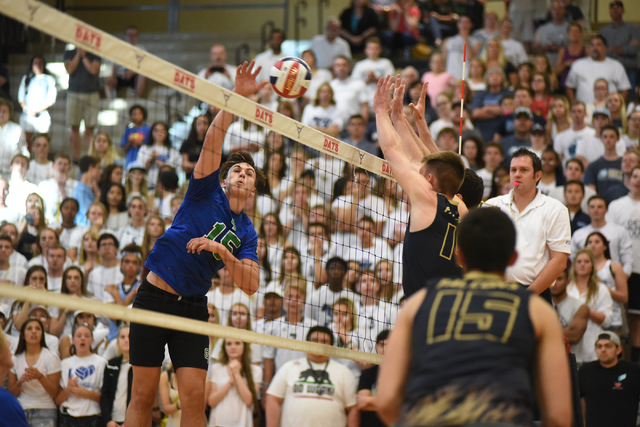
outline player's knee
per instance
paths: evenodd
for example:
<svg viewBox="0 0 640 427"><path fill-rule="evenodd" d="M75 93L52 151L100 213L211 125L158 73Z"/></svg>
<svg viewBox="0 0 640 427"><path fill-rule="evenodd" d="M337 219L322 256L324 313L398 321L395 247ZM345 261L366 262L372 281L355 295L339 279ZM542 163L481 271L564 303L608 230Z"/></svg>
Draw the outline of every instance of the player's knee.
<svg viewBox="0 0 640 427"><path fill-rule="evenodd" d="M180 390L180 395L181 407L188 410L195 411L204 410L204 390L197 387L181 387Z"/></svg>
<svg viewBox="0 0 640 427"><path fill-rule="evenodd" d="M132 393L131 400L130 404L140 409L148 408L150 410L152 409L155 403L157 396L157 390L152 387L145 387L147 388L138 387Z"/></svg>

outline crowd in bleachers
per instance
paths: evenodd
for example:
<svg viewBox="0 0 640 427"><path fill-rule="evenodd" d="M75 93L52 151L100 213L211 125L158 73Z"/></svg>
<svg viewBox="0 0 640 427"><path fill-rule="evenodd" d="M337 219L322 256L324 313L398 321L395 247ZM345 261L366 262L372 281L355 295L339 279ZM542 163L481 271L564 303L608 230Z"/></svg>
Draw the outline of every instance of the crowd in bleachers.
<svg viewBox="0 0 640 427"><path fill-rule="evenodd" d="M324 33L313 38L310 49L300 54L312 70L311 86L303 97L292 101L278 98L268 85L250 99L375 155L380 155L372 104L378 78L400 72L406 83L405 105L418 102L423 82L428 82L426 118L439 149L457 151L458 125L462 110L462 151L464 164L484 181L483 200L511 192L509 169L511 154L525 146L543 161L539 191L566 204L572 225L572 265L558 279L552 291L556 303L575 297L572 308L559 314L568 329L577 313L589 313L582 334L566 329L579 363L595 361L594 342L604 329L631 339L631 359L640 362L640 324L637 313L625 309L633 286L640 287L640 210L640 109L636 72L640 42L640 29L623 21L624 6L619 1L610 3L612 23L586 41L582 12L567 1L554 0L546 16L523 13L522 2L511 0L510 17L501 20L478 0L378 1L354 0L338 19L329 19ZM190 132L178 150L168 137L172 123L148 123L145 107L132 105L119 142L100 131L93 133L98 109L95 95L102 85L112 97L120 86L143 92L143 77L119 69L103 83L96 72L100 59L77 48L65 54L65 66L70 74L67 123L73 130L69 152L51 153L48 109L56 100L56 87L42 56L35 56L18 89L19 125L12 101L0 98L0 282L129 306L145 274L144 261L178 212L209 126L219 109L202 104L190 120ZM402 249L410 202L396 182L301 145L259 125L238 118L228 130L223 155L249 150L268 179L244 208L259 235L260 290L251 298L235 287L226 269L220 270L208 294L210 322L304 341L311 326L329 326L339 347L376 353L376 337L392 328L402 302ZM4 299L0 305L0 321L16 359L7 387L30 412L32 425L53 417L87 417L87 425L119 426L128 402L128 328L124 323L81 311L74 312ZM211 336L209 379L214 386L207 395L214 425L218 403L251 406L285 363L305 353L256 345L245 346ZM211 62L198 76L231 90L236 68L226 63L225 47L217 44L211 49ZM170 366L161 377L159 406L172 426L180 421L180 399ZM265 79L281 52L285 31L272 31L268 50L255 57ZM412 65L397 71L389 57L417 55L421 45L432 49L428 70L421 75ZM235 395L231 404L220 392L222 382L238 376L248 382L252 397ZM356 380L367 364L342 360ZM95 368L78 376L69 375L88 358ZM467 46L466 84L461 82L463 45ZM85 156L81 156L80 121L85 120ZM138 41L132 26L126 30L129 43ZM413 124L413 111L406 106L407 119Z"/></svg>

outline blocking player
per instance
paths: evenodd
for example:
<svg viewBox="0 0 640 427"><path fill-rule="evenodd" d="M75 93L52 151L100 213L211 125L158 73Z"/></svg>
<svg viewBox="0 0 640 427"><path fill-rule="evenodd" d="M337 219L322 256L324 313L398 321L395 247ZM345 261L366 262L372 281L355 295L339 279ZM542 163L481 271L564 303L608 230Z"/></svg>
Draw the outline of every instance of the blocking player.
<svg viewBox="0 0 640 427"><path fill-rule="evenodd" d="M461 277L462 272L455 259L454 253L456 238L456 230L461 217L467 213L466 207L454 199L464 178L465 168L459 156L455 153L446 151L438 152L436 147L428 156L421 157L420 152L415 153L416 145L401 108L404 92L404 83L398 79L395 83L392 75L379 80L374 100L374 109L379 141L383 152L392 169L394 176L411 201L411 211L404 242L403 259L403 288L405 296L410 296L423 287L428 279L443 277ZM396 90L392 101L391 96L395 86ZM420 103L425 102L422 95Z"/></svg>
<svg viewBox="0 0 640 427"><path fill-rule="evenodd" d="M201 154L193 173L187 193L170 229L157 241L145 264L150 272L139 288L134 307L206 321L208 317L206 294L217 271L225 266L234 282L245 293L251 295L258 289L257 235L250 220L242 211L247 199L255 195L256 183L265 179L261 171L255 167L251 155L241 151L234 153L221 165L222 144L233 117L231 113L220 111L206 134ZM151 425L151 411L156 399L165 345L167 343L180 390L181 425L202 427L206 425L204 401L205 382L208 363L208 337L201 335L132 323L130 333L131 340L130 359L134 374L131 403L128 408L125 425L131 427ZM254 61L237 68L235 92L244 97L256 92L268 82L255 83L261 68L254 69Z"/></svg>
<svg viewBox="0 0 640 427"><path fill-rule="evenodd" d="M444 279L430 284L407 300L395 325L380 368L376 399L379 417L388 425L405 426L467 426L476 425L499 426L531 426L534 415L533 401L535 392L544 426L571 427L572 411L569 367L559 323L553 308L539 297L517 284L504 282L505 268L516 261L516 231L510 218L498 209L475 209L463 219L459 227L457 258L465 270L464 279Z"/></svg>

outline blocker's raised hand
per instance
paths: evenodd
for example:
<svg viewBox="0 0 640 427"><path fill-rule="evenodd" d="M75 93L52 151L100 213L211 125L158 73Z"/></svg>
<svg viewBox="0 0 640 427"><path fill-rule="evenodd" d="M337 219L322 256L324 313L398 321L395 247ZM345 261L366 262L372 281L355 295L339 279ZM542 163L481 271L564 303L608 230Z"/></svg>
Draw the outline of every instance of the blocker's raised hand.
<svg viewBox="0 0 640 427"><path fill-rule="evenodd" d="M266 80L261 82L256 82L256 79L260 72L262 67L258 66L254 71L255 60L252 60L250 64L246 61L237 67L234 92L235 92L243 96L247 96L256 92L269 83Z"/></svg>
<svg viewBox="0 0 640 427"><path fill-rule="evenodd" d="M375 95L374 94L373 109L375 114L386 114L388 115L391 111L391 103L392 95L394 87L394 77L390 75L379 79Z"/></svg>

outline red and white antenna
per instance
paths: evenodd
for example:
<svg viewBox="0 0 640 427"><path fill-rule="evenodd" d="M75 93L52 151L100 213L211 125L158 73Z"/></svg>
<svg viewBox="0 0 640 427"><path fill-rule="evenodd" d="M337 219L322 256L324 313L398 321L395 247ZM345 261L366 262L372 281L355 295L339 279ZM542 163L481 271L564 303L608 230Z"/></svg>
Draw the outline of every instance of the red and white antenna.
<svg viewBox="0 0 640 427"><path fill-rule="evenodd" d="M465 80L466 58L466 51L467 45L465 42L464 47L463 59L462 78L461 101L460 110L460 114L459 137L459 150L458 155L462 155L461 151L462 149L462 136L464 109L464 102Z"/></svg>

